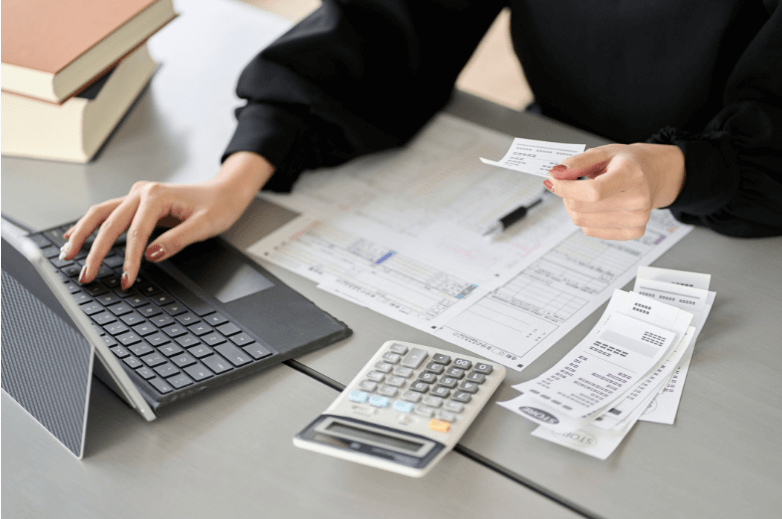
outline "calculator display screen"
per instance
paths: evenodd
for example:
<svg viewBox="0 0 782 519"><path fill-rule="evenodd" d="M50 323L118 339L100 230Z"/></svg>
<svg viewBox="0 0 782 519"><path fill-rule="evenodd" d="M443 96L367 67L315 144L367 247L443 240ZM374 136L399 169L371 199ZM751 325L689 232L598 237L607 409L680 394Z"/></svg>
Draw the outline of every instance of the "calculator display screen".
<svg viewBox="0 0 782 519"><path fill-rule="evenodd" d="M369 440L387 446L412 452L418 452L424 444L412 441L405 440L394 437L390 437L385 435L363 429L356 428L337 422L332 422L325 430L329 432L357 439Z"/></svg>

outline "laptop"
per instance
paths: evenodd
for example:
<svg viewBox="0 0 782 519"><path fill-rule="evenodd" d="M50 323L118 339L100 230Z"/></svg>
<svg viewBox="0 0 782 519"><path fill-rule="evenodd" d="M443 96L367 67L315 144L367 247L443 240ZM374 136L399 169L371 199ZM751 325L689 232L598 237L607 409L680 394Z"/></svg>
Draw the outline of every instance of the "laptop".
<svg viewBox="0 0 782 519"><path fill-rule="evenodd" d="M67 225L26 235L3 219L2 226L2 387L60 440L67 434L71 445L67 445L79 458L82 454L91 374L95 375L148 421L170 404L351 336L351 329L310 302L220 237L192 245L161 263L143 263L135 286L124 292L119 285L125 243L119 240L105 259L94 282L83 286L76 281L87 251L82 251L72 262L57 259ZM53 430L70 423L68 431Z"/></svg>

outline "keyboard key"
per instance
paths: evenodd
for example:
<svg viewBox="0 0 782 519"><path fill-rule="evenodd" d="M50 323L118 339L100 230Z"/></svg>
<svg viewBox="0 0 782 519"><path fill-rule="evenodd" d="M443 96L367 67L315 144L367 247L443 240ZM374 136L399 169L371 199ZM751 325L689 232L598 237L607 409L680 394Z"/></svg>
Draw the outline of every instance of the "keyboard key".
<svg viewBox="0 0 782 519"><path fill-rule="evenodd" d="M142 283L138 283L135 288L142 294L146 296L151 296L160 292L160 289L154 285L148 282L144 282Z"/></svg>
<svg viewBox="0 0 782 519"><path fill-rule="evenodd" d="M142 342L143 343L138 343L128 346L128 349L136 355L140 357L146 355L155 351L151 346L147 344Z"/></svg>
<svg viewBox="0 0 782 519"><path fill-rule="evenodd" d="M493 366L485 363L479 363L474 366L474 371L478 373L487 375L491 374L493 370Z"/></svg>
<svg viewBox="0 0 782 519"><path fill-rule="evenodd" d="M222 335L229 336L241 332L241 329L232 323L227 323L217 327L217 329Z"/></svg>
<svg viewBox="0 0 782 519"><path fill-rule="evenodd" d="M254 341L248 334L244 333L234 335L229 338L233 343L239 346L242 346L253 343Z"/></svg>
<svg viewBox="0 0 782 519"><path fill-rule="evenodd" d="M141 315L147 318L151 318L158 315L162 313L162 312L155 304L151 304L146 306L140 307L137 310ZM161 324L155 323L159 326ZM170 321L173 322L173 320Z"/></svg>
<svg viewBox="0 0 782 519"><path fill-rule="evenodd" d="M133 330L138 334L142 336L146 336L154 333L158 331L156 327L151 324L147 322L144 322L133 327Z"/></svg>
<svg viewBox="0 0 782 519"><path fill-rule="evenodd" d="M66 283L70 282L70 278L62 272L58 270L55 271L55 272L58 277L62 282Z"/></svg>
<svg viewBox="0 0 782 519"><path fill-rule="evenodd" d="M159 332L153 334L145 337L145 340L150 344L157 347L170 342L170 340L167 336Z"/></svg>
<svg viewBox="0 0 782 519"><path fill-rule="evenodd" d="M402 366L408 367L414 369L418 369L428 356L428 354L425 350L418 348L412 348L407 354L401 362Z"/></svg>
<svg viewBox="0 0 782 519"><path fill-rule="evenodd" d="M109 306L116 303L118 303L123 300L112 292L107 292L96 297L95 299L99 302L105 306Z"/></svg>
<svg viewBox="0 0 782 519"><path fill-rule="evenodd" d="M64 231L58 228L57 229L53 229L46 231L42 233L46 238L59 248L63 246L67 241L62 235Z"/></svg>
<svg viewBox="0 0 782 519"><path fill-rule="evenodd" d="M108 307L108 310L114 314L114 315L119 316L129 313L133 311L132 307L124 303L118 303Z"/></svg>
<svg viewBox="0 0 782 519"><path fill-rule="evenodd" d="M79 293L74 293L73 296L75 301L80 305L85 303L92 302L93 300L89 295L83 292L79 291Z"/></svg>
<svg viewBox="0 0 782 519"><path fill-rule="evenodd" d="M51 242L47 238L40 234L32 234L27 236L38 248L43 248L51 245Z"/></svg>
<svg viewBox="0 0 782 519"><path fill-rule="evenodd" d="M130 326L134 326L138 324L146 322L142 316L136 312L132 312L119 317L126 325Z"/></svg>
<svg viewBox="0 0 782 519"><path fill-rule="evenodd" d="M110 268L104 266L100 266L98 271L95 276L95 280L96 279L104 278L108 276L114 275L114 274L113 270L109 269Z"/></svg>
<svg viewBox="0 0 782 519"><path fill-rule="evenodd" d="M195 335L200 337L201 336L214 331L212 327L204 323L197 323L190 326L188 326L188 330Z"/></svg>
<svg viewBox="0 0 782 519"><path fill-rule="evenodd" d="M120 297L125 298L132 296L138 295L138 292L132 287L131 287L126 290L121 290L123 289L119 288L114 289L114 293Z"/></svg>
<svg viewBox="0 0 782 519"><path fill-rule="evenodd" d="M203 320L209 324L213 326L217 326L227 322L227 319L223 316L214 312L213 314L206 316Z"/></svg>
<svg viewBox="0 0 782 519"><path fill-rule="evenodd" d="M162 353L167 357L171 357L179 354L183 352L183 349L179 345L173 343L165 344L157 348Z"/></svg>
<svg viewBox="0 0 782 519"><path fill-rule="evenodd" d="M69 260L61 260L57 258L54 258L49 261L57 268L63 268L69 266L73 264L73 262Z"/></svg>
<svg viewBox="0 0 782 519"><path fill-rule="evenodd" d="M124 257L116 255L113 255L105 257L102 264L110 268L116 268L121 266L124 262Z"/></svg>
<svg viewBox="0 0 782 519"><path fill-rule="evenodd" d="M188 333L174 340L182 347L187 348L194 346L201 342L194 336Z"/></svg>
<svg viewBox="0 0 782 519"><path fill-rule="evenodd" d="M252 344L242 347L243 350L257 360L271 355L272 353L261 345L257 343L252 343Z"/></svg>
<svg viewBox="0 0 782 519"><path fill-rule="evenodd" d="M179 389L193 384L193 380L186 375L182 373L178 374L178 375L168 378L168 381L174 388Z"/></svg>
<svg viewBox="0 0 782 519"><path fill-rule="evenodd" d="M111 336L106 335L102 337L101 337L103 341L107 347L112 347L118 344Z"/></svg>
<svg viewBox="0 0 782 519"><path fill-rule="evenodd" d="M190 354L186 353L182 353L169 359L176 365L181 368L194 364L197 361Z"/></svg>
<svg viewBox="0 0 782 519"><path fill-rule="evenodd" d="M88 315L91 316L100 312L103 311L103 307L99 304L94 302L89 302L91 303L81 305L81 309Z"/></svg>
<svg viewBox="0 0 782 519"><path fill-rule="evenodd" d="M98 326L97 324L91 323L93 329L100 337L106 336L106 332L104 331L102 327Z"/></svg>
<svg viewBox="0 0 782 519"><path fill-rule="evenodd" d="M129 331L129 328L122 323L116 322L106 326L104 329L111 335L117 335Z"/></svg>
<svg viewBox="0 0 782 519"><path fill-rule="evenodd" d="M93 296L96 296L104 293L108 291L107 287L101 283L92 283L82 287L86 292Z"/></svg>
<svg viewBox="0 0 782 519"><path fill-rule="evenodd" d="M136 334L132 332L128 332L121 335L117 335L115 338L121 343L126 346L140 342L142 341L141 337Z"/></svg>
<svg viewBox="0 0 782 519"><path fill-rule="evenodd" d="M197 382L212 377L213 373L207 368L198 362L196 365L190 366L184 369L185 372Z"/></svg>
<svg viewBox="0 0 782 519"><path fill-rule="evenodd" d="M135 308L140 307L149 303L149 300L145 296L139 295L133 295L125 299L126 303Z"/></svg>
<svg viewBox="0 0 782 519"><path fill-rule="evenodd" d="M426 371L439 375L440 374L444 371L444 366L441 364L435 362L431 362L426 365Z"/></svg>
<svg viewBox="0 0 782 519"><path fill-rule="evenodd" d="M170 326L162 328L162 331L168 336L173 338L178 337L187 333L185 328L183 326L176 324Z"/></svg>
<svg viewBox="0 0 782 519"><path fill-rule="evenodd" d="M200 318L191 312L186 312L181 314L176 317L176 320L180 323L186 326L189 326L200 321Z"/></svg>
<svg viewBox="0 0 782 519"><path fill-rule="evenodd" d="M126 357L130 355L130 354L127 349L119 345L117 345L109 349L119 358L121 359Z"/></svg>
<svg viewBox="0 0 782 519"><path fill-rule="evenodd" d="M80 275L81 267L75 265L71 265L71 266L64 267L62 270L63 273L70 278L76 278Z"/></svg>
<svg viewBox="0 0 782 519"><path fill-rule="evenodd" d="M60 250L58 247L54 246L49 246L41 249L41 253L48 259L59 256Z"/></svg>
<svg viewBox="0 0 782 519"><path fill-rule="evenodd" d="M159 293L149 298L160 306L172 303L176 300L168 294L164 293Z"/></svg>
<svg viewBox="0 0 782 519"><path fill-rule="evenodd" d="M432 361L443 365L446 366L451 363L451 357L443 354L438 353L433 355Z"/></svg>
<svg viewBox="0 0 782 519"><path fill-rule="evenodd" d="M215 354L201 359L201 361L215 373L218 374L234 369L229 362L228 362L220 356Z"/></svg>
<svg viewBox="0 0 782 519"><path fill-rule="evenodd" d="M117 288L121 286L121 279L118 275L108 276L107 278L102 280L102 284L103 282L108 288L113 289Z"/></svg>
<svg viewBox="0 0 782 519"><path fill-rule="evenodd" d="M212 354L213 350L207 346L203 344L198 345L193 347L188 349L188 350L193 356L197 358L201 358Z"/></svg>
<svg viewBox="0 0 782 519"><path fill-rule="evenodd" d="M92 315L91 317L97 324L101 325L105 325L116 321L116 318L108 312L103 312L98 314Z"/></svg>
<svg viewBox="0 0 782 519"><path fill-rule="evenodd" d="M212 333L205 336L200 337L201 341L202 341L210 346L215 346L222 343L226 342L226 338L223 337L217 333Z"/></svg>
<svg viewBox="0 0 782 519"><path fill-rule="evenodd" d="M251 357L243 351L231 344L226 343L216 346L214 349L237 367L251 362Z"/></svg>
<svg viewBox="0 0 782 519"><path fill-rule="evenodd" d="M164 311L170 315L175 316L183 313L187 311L185 307L181 303L175 302L162 307Z"/></svg>
<svg viewBox="0 0 782 519"><path fill-rule="evenodd" d="M150 379L149 382L156 390L162 394L166 394L172 392L173 388L162 379L155 377L157 378Z"/></svg>
<svg viewBox="0 0 782 519"><path fill-rule="evenodd" d="M472 362L468 360L460 358L457 358L454 362L454 367L459 368L465 370L469 370L472 366Z"/></svg>
<svg viewBox="0 0 782 519"><path fill-rule="evenodd" d="M143 367L136 370L136 373L143 378L147 380L151 379L151 378L155 377L155 375L154 371L146 367Z"/></svg>
<svg viewBox="0 0 782 519"><path fill-rule="evenodd" d="M154 371L160 376L165 378L180 373L180 369L176 366L169 362L160 365L154 368Z"/></svg>
<svg viewBox="0 0 782 519"><path fill-rule="evenodd" d="M142 358L145 364L151 367L157 366L166 362L166 358L159 352L155 352Z"/></svg>
<svg viewBox="0 0 782 519"><path fill-rule="evenodd" d="M472 371L467 375L466 379L477 384L481 384L485 382L486 378L487 377L483 374Z"/></svg>
<svg viewBox="0 0 782 519"><path fill-rule="evenodd" d="M132 356L129 356L121 360L128 366L133 369L143 366L143 364L137 358Z"/></svg>
<svg viewBox="0 0 782 519"><path fill-rule="evenodd" d="M158 315L150 318L150 321L157 326L160 327L166 326L175 323L174 319L166 314Z"/></svg>
<svg viewBox="0 0 782 519"><path fill-rule="evenodd" d="M74 283L68 283L67 282L66 287L69 291L72 294L81 293L81 289L80 289L79 285L78 285Z"/></svg>

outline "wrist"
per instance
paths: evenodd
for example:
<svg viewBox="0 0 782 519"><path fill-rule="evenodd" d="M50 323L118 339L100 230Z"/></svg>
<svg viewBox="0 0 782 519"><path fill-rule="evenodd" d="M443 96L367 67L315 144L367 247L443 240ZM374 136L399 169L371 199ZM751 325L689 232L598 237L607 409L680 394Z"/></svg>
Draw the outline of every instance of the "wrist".
<svg viewBox="0 0 782 519"><path fill-rule="evenodd" d="M654 144L641 143L632 145L642 147L648 154L648 172L652 174L651 179L651 185L653 192L653 208L667 207L674 203L683 187L686 173L685 168L685 158L683 152L678 146L669 144Z"/></svg>
<svg viewBox="0 0 782 519"><path fill-rule="evenodd" d="M251 199L268 181L274 172L274 167L263 157L255 153L244 151L232 154L226 159L218 173L211 181L220 187L244 198Z"/></svg>

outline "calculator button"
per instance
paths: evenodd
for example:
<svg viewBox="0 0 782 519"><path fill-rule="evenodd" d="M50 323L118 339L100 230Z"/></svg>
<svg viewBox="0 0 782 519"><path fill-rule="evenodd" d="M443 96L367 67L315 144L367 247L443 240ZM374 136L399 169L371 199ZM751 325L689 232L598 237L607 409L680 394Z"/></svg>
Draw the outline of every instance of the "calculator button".
<svg viewBox="0 0 782 519"><path fill-rule="evenodd" d="M493 366L485 363L479 363L474 366L474 371L478 373L487 375L491 374L493 370Z"/></svg>
<svg viewBox="0 0 782 519"><path fill-rule="evenodd" d="M476 383L464 380L459 386L459 389L462 391L473 394L477 392L480 386Z"/></svg>
<svg viewBox="0 0 782 519"><path fill-rule="evenodd" d="M453 422L456 421L456 415L448 411L442 410L438 410L436 413L436 417L441 420L449 422Z"/></svg>
<svg viewBox="0 0 782 519"><path fill-rule="evenodd" d="M475 383L480 384L484 383L487 377L483 374L472 371L467 375L466 379L470 381Z"/></svg>
<svg viewBox="0 0 782 519"><path fill-rule="evenodd" d="M350 401L355 402L362 403L367 401L369 397L368 393L361 391L356 391L354 390L349 393L348 397Z"/></svg>
<svg viewBox="0 0 782 519"><path fill-rule="evenodd" d="M404 378L408 378L413 374L413 370L410 368L405 367L401 366L396 366L393 371L394 375L399 376Z"/></svg>
<svg viewBox="0 0 782 519"><path fill-rule="evenodd" d="M422 398L422 403L430 407L437 408L441 406L443 402L443 399L437 396L427 395Z"/></svg>
<svg viewBox="0 0 782 519"><path fill-rule="evenodd" d="M413 409L413 403L409 402L406 402L402 400L396 400L393 406L393 409L400 412L407 413L411 412Z"/></svg>
<svg viewBox="0 0 782 519"><path fill-rule="evenodd" d="M434 362L441 364L446 365L450 364L451 360L451 357L443 354L438 353L433 355L432 360Z"/></svg>
<svg viewBox="0 0 782 519"><path fill-rule="evenodd" d="M444 372L444 365L434 362L429 362L426 367L426 371L434 373L438 375Z"/></svg>
<svg viewBox="0 0 782 519"><path fill-rule="evenodd" d="M428 356L428 354L425 350L418 348L412 348L407 354L401 362L402 366L408 367L414 369L418 369Z"/></svg>
<svg viewBox="0 0 782 519"><path fill-rule="evenodd" d="M359 383L357 387L361 390L369 392L374 392L377 388L377 383L370 380L365 380L360 383Z"/></svg>
<svg viewBox="0 0 782 519"><path fill-rule="evenodd" d="M389 398L384 397L376 395L372 395L369 400L369 404L375 407L387 407L390 403Z"/></svg>
<svg viewBox="0 0 782 519"><path fill-rule="evenodd" d="M394 343L389 347L389 351L402 355L406 354L408 350L408 347L400 344Z"/></svg>
<svg viewBox="0 0 782 519"><path fill-rule="evenodd" d="M425 393L427 392L429 388L429 384L425 382L421 381L416 381L411 384L410 389L410 390L421 393Z"/></svg>
<svg viewBox="0 0 782 519"><path fill-rule="evenodd" d="M455 388L458 382L458 380L452 377L448 376L444 376L439 379L439 383L440 385L445 387L451 389Z"/></svg>
<svg viewBox="0 0 782 519"><path fill-rule="evenodd" d="M450 395L450 391L448 388L441 386L437 386L431 390L431 395L434 395L439 397L446 398Z"/></svg>
<svg viewBox="0 0 782 519"><path fill-rule="evenodd" d="M426 417L432 417L434 413L434 409L420 405L419 405L415 407L415 413Z"/></svg>
<svg viewBox="0 0 782 519"><path fill-rule="evenodd" d="M390 373L393 367L392 365L386 362L380 361L375 364L375 370L379 371L386 374Z"/></svg>
<svg viewBox="0 0 782 519"><path fill-rule="evenodd" d="M375 382L380 382L384 381L385 377L386 376L382 373L377 371L372 371L368 373L367 372L366 378Z"/></svg>
<svg viewBox="0 0 782 519"><path fill-rule="evenodd" d="M464 377L465 371L461 369L454 367L450 368L449 368L445 371L445 375L461 380Z"/></svg>
<svg viewBox="0 0 782 519"><path fill-rule="evenodd" d="M402 393L401 398L409 402L416 403L421 400L421 394L414 391L409 391L409 390Z"/></svg>
<svg viewBox="0 0 782 519"><path fill-rule="evenodd" d="M378 394L389 397L394 397L398 394L398 389L394 387L383 384L384 385L380 385L377 391Z"/></svg>
<svg viewBox="0 0 782 519"><path fill-rule="evenodd" d="M421 372L418 377L418 380L428 383L432 383L436 381L437 380L437 376L435 374L427 372Z"/></svg>
<svg viewBox="0 0 782 519"><path fill-rule="evenodd" d="M455 413L461 413L464 409L464 405L460 403L451 401L446 401L443 405L443 409Z"/></svg>
<svg viewBox="0 0 782 519"><path fill-rule="evenodd" d="M403 387L405 383L406 382L404 378L396 376L389 376L386 381L386 384L396 387Z"/></svg>
<svg viewBox="0 0 782 519"><path fill-rule="evenodd" d="M432 419L430 422L428 427L436 432L445 433L450 432L450 424L449 422L437 419Z"/></svg>
<svg viewBox="0 0 782 519"><path fill-rule="evenodd" d="M457 358L454 362L454 367L460 368L466 370L470 369L472 366L472 362L468 360L459 358Z"/></svg>
<svg viewBox="0 0 782 519"><path fill-rule="evenodd" d="M459 391L452 396L452 400L463 403L469 403L471 400L471 394L463 391Z"/></svg>
<svg viewBox="0 0 782 519"><path fill-rule="evenodd" d="M388 352L383 354L381 358L386 362L392 364L398 364L401 358L398 354L390 352Z"/></svg>

